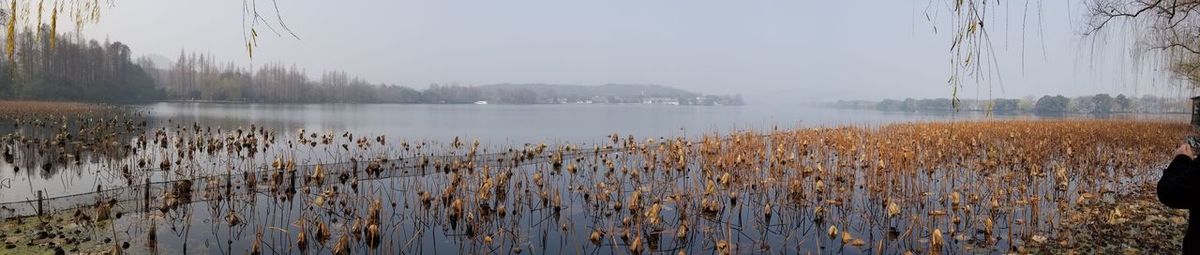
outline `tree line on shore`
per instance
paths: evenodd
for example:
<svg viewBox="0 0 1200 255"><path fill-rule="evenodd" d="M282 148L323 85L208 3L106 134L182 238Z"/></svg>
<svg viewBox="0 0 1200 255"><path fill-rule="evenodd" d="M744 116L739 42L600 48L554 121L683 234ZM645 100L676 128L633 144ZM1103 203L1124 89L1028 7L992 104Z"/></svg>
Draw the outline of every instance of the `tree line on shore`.
<svg viewBox="0 0 1200 255"><path fill-rule="evenodd" d="M131 51L128 46L119 42L100 42L67 35L60 35L58 40L48 40L49 34L46 28L38 31L23 31L14 38L17 43L12 46L12 55L8 58L0 58L0 98L83 101L130 102L157 100L164 98L164 90L156 87L154 79L142 68L131 61Z"/></svg>
<svg viewBox="0 0 1200 255"><path fill-rule="evenodd" d="M0 58L0 99L52 100L125 103L171 100L276 103L407 103L460 104L481 102L510 104L589 103L643 103L697 105L730 105L743 104L740 96L702 94L659 85L629 84L611 84L592 86L536 84L503 84L476 86L433 84L421 90L401 85L372 83L341 71L326 71L316 78L310 78L303 69L278 63L261 64L256 69L243 67L230 63L219 63L212 55L181 52L173 63L157 62L148 57L132 58L130 47L120 42L99 42L68 34L59 34L57 40L48 40L50 29L25 30L16 37L12 58Z"/></svg>
<svg viewBox="0 0 1200 255"><path fill-rule="evenodd" d="M1051 96L1047 95L1039 97L1029 96L1022 98L1002 98L981 100L965 99L958 102L958 108L955 107L955 102L948 98L920 99L907 98L902 100L896 99L887 99L879 101L848 101L844 100L831 103L827 106L838 108L869 109L897 112L933 112L978 111L1005 114L1031 113L1038 114L1095 114L1100 115L1116 113L1171 113L1190 112L1191 102L1186 98L1171 98L1148 95L1137 97L1131 97L1121 94L1114 96L1107 94L1097 94L1074 97L1068 97L1060 95Z"/></svg>
<svg viewBox="0 0 1200 255"><path fill-rule="evenodd" d="M467 86L455 84L431 84L428 88L420 90L405 86L388 84L374 84L340 71L324 71L318 79L310 79L302 69L277 63L266 64L253 71L230 63L220 65L211 55L181 53L174 64L161 68L147 58L139 59L139 65L152 73L159 86L164 89L168 98L178 100L223 101L279 103L336 103L467 104L479 102L510 104L599 103L644 103L653 99L669 99L680 104L741 104L741 97L707 95L659 85L627 84L609 84L593 86L536 84L501 84L474 86Z"/></svg>
<svg viewBox="0 0 1200 255"><path fill-rule="evenodd" d="M686 105L742 104L740 96L706 95L660 85L634 84L609 84L592 86L545 84L499 84L475 86L467 86L455 84L431 84L428 88L420 90L405 86L388 84L374 84L340 71L324 71L318 79L310 79L302 69L277 63L266 64L253 71L230 63L220 65L210 55L181 53L174 63L163 68L146 58L139 59L139 65L153 74L158 86L164 89L167 97L176 100L223 101L278 103L335 103L468 104L480 102L511 104L606 103L656 103L664 100Z"/></svg>

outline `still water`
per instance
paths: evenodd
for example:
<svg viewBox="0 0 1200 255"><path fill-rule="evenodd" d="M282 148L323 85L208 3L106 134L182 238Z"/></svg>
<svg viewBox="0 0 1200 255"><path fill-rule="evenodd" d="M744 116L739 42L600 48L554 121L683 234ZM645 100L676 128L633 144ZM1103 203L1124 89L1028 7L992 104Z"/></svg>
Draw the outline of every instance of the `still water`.
<svg viewBox="0 0 1200 255"><path fill-rule="evenodd" d="M477 139L486 144L552 143L557 142L588 143L602 140L614 133L639 137L692 137L698 134L736 130L852 125L869 125L905 121L964 120L987 117L977 112L943 113L903 113L866 110L835 109L801 105L691 106L647 105L416 105L312 104L308 105L270 104L161 103L143 106L153 119L186 125L193 123L230 128L245 127L254 124L285 132L303 129L320 132L327 131L382 135L400 139L447 141L454 138Z"/></svg>
<svg viewBox="0 0 1200 255"><path fill-rule="evenodd" d="M215 103L158 103L135 106L136 110L147 116L147 136L158 130L170 130L194 126L229 131L259 127L276 133L281 137L293 137L303 129L308 133L339 135L348 132L364 138L385 135L388 140L445 145L458 138L469 143L478 140L483 148L499 150L531 144L569 144L587 146L604 143L614 133L624 137L632 136L639 139L684 137L694 140L704 134L727 133L737 130L762 130L849 125L867 126L898 122L967 120L985 118L1037 118L1033 116L989 116L976 112L942 113L910 113L826 108L801 105L691 106L651 105L421 105L395 104L237 104ZM25 171L0 161L0 188L9 192L0 192L0 202L26 201L34 198L34 190L43 190L50 198L94 191L97 186L113 186L120 179L85 171L90 167L56 167L39 171ZM310 153L301 157L316 162L325 155ZM90 157L92 165L103 165L108 158ZM11 125L0 125L0 135L12 132ZM26 170L39 168L40 163L23 166ZM156 157L160 155L141 155L141 157ZM268 158L274 155L265 155L258 158Z"/></svg>
<svg viewBox="0 0 1200 255"><path fill-rule="evenodd" d="M631 193L667 197L666 188L694 189L701 171L644 173L659 186L634 184L614 175L655 160L635 151L616 150L590 153L591 145L611 144L609 134L640 139L687 137L738 130L763 130L846 125L867 126L909 121L967 120L992 117L973 112L933 114L901 113L776 105L724 106L606 105L308 105L256 104L161 103L137 107L147 118L147 136L164 129L161 150L152 145L124 159L84 156L83 165L37 170L37 163L20 171L0 162L0 202L25 208L35 189L55 198L87 193L109 186L99 197L121 201L116 210L135 214L116 221L125 233L116 238L131 241L136 252L239 254L251 250L261 234L269 253L296 253L297 232L313 233L316 221L330 226L333 238L362 233L358 221L373 201L382 201L385 209L381 251L355 237L351 245L357 251L436 253L612 253L632 249L631 241L618 241L618 224L650 214L628 210L597 208L581 190L593 183L607 183L618 205ZM711 251L717 239L730 241L742 252L773 246L784 251L827 249L820 234L827 226L813 219L807 206L773 223L757 227L755 217L763 203L730 210L728 215L695 221L695 235L671 240L679 222L645 232L648 252ZM210 138L225 139L237 130L253 131L251 125L278 133L278 143L257 156L238 153L202 153L203 149L182 149ZM545 160L549 152L527 158L533 164L511 165L504 163L540 143L577 145L584 150L568 151L564 159L587 169L578 175L553 174ZM444 154L467 155L472 139L481 142L479 159L470 148L471 170L485 173L465 174L465 185L456 184L446 167L395 167L416 164L412 159ZM281 186L262 184L275 179L274 172L259 171L280 155L297 159L299 171L278 176L291 179ZM384 158L399 159L384 168L411 169L374 178L358 176L366 164ZM443 197L432 203L423 192L479 198L479 204L468 203L464 226L457 225L464 215L452 216L456 197ZM498 185L512 188L513 197L507 198L481 186L507 171L516 184ZM308 184L316 165L323 165L331 179L341 173L342 181L327 180L311 188ZM354 148L354 139L340 133L363 139L386 135L387 146ZM98 202L94 196L60 199L59 210ZM761 232L740 232L734 237L715 238L723 227L730 234L734 225ZM430 142L428 147L411 152L399 141ZM667 204L662 214L701 215ZM335 249L334 238L314 248L315 253L328 253ZM586 235L603 229L605 242L592 245ZM151 163L123 175L121 169L144 159ZM884 234L859 224L855 234L872 236ZM334 143L305 147L304 139L323 140L326 135ZM509 207L510 216L493 216L501 205ZM598 171L610 158L619 163L607 171ZM465 148L451 144L456 137L468 142ZM178 190L178 184L186 179L187 192ZM173 162L174 166L159 168L157 162ZM810 242L792 244L797 235ZM747 199L768 194L741 194ZM343 155L358 160L349 165ZM1027 116L1004 116L998 118L1034 118ZM683 166L697 169L698 161ZM903 246L892 246L886 251L896 251ZM448 165L452 159L432 165ZM224 133L197 130L210 128Z"/></svg>

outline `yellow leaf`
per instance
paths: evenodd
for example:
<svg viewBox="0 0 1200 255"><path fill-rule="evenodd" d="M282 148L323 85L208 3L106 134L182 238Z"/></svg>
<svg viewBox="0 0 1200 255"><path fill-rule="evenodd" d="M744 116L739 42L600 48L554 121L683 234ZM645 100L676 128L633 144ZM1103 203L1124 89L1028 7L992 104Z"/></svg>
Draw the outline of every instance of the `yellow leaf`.
<svg viewBox="0 0 1200 255"><path fill-rule="evenodd" d="M15 50L15 25L16 21L17 1L13 0L11 4L9 22L8 21L7 32L6 47L8 60L12 63Z"/></svg>
<svg viewBox="0 0 1200 255"><path fill-rule="evenodd" d="M50 33L49 37L50 41L50 49L54 49L56 45L57 33L57 19L58 9L56 5L52 10L51 16Z"/></svg>
<svg viewBox="0 0 1200 255"><path fill-rule="evenodd" d="M99 0L97 0L90 6L94 7L92 9L92 22L98 22L100 18L100 5L98 1Z"/></svg>
<svg viewBox="0 0 1200 255"><path fill-rule="evenodd" d="M38 5L37 14L37 30L39 34L43 31L42 24L42 18L44 10L43 6L44 0L39 0Z"/></svg>

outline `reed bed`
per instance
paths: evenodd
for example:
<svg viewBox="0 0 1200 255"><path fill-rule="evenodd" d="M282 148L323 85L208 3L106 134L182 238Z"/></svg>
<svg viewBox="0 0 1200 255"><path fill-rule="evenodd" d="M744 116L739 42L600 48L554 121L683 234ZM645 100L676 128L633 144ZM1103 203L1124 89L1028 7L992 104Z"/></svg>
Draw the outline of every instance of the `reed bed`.
<svg viewBox="0 0 1200 255"><path fill-rule="evenodd" d="M90 241L69 247L82 252L142 252L307 253L330 254L371 253L623 253L724 254L799 253L1027 253L1033 245L1076 240L1077 233L1059 231L1086 206L1104 203L1156 179L1170 151L1191 130L1186 124L1165 121L1076 119L906 123L869 127L845 127L715 133L696 138L647 139L613 134L600 144L529 144L513 147L491 147L461 138L444 143L406 141L381 135L359 136L348 132L276 131L254 126L229 130L182 123L145 124L133 114L97 121L61 118L23 120L0 143L8 164L43 171L82 172L90 185L81 193L46 191L44 200L25 199L0 204L5 221L44 221L85 226L77 235ZM61 243L37 247L61 248Z"/></svg>
<svg viewBox="0 0 1200 255"><path fill-rule="evenodd" d="M111 105L90 103L72 102L30 101L22 101L0 100L0 119L18 119L30 117L37 117L60 116L75 117L88 115L107 114L111 114L119 111L126 107Z"/></svg>

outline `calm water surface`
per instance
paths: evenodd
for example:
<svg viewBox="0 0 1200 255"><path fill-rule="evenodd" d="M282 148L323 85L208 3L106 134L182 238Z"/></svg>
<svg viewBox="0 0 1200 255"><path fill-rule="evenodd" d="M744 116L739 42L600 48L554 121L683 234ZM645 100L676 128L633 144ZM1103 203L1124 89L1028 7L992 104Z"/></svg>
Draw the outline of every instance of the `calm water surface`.
<svg viewBox="0 0 1200 255"><path fill-rule="evenodd" d="M485 153L501 152L513 145L519 149L525 144L575 144L585 148L608 141L612 133L639 138L689 137L740 130L762 130L845 125L874 125L911 121L969 120L989 117L975 112L930 114L834 109L795 105L699 106L627 105L331 105L163 103L138 106L149 117L147 133L163 128L199 126L226 130L247 129L252 125L276 131L283 141L294 140L301 129L322 134L341 134L347 131L363 138L387 135L388 147L353 152L359 155L406 155L396 148L396 141L430 141L443 147L455 138L478 139ZM600 172L583 171L579 177L551 176L551 183L572 183L545 189L558 194L568 194L562 212L531 201L506 202L514 213L507 221L482 217L472 220L502 241L495 245L481 245L479 238L463 238L479 234L441 221L443 217L422 208L415 192L425 190L435 191L447 185L443 175L414 173L389 180L363 180L364 193L387 199L390 215L383 215L384 222L396 223L384 229L384 252L508 253L524 248L529 253L614 253L627 249L615 243L589 247L586 235L599 226L611 226L619 219L609 218L576 197L580 183L608 179ZM270 251L288 253L301 227L294 222L302 218L325 217L338 236L350 230L349 219L305 214L314 194L301 194L298 200L278 200L278 195L259 193L243 197L253 200L235 203L199 201L165 213L140 214L119 221L135 244L133 251L174 253L184 251L215 254L242 253L250 248L255 232L264 230ZM86 164L51 170L14 171L13 165L0 164L0 202L27 201L35 189L47 192L51 197L87 193L99 186L120 187L125 183L111 167L132 164L133 158L113 159L86 156ZM742 232L733 242L744 251L774 245L778 251L826 249L820 233L827 227L800 214L771 225L756 227L753 214L761 204L735 210L739 214L697 221L697 236L718 233L721 226L731 226L721 219L737 220L737 226L762 232ZM167 171L149 170L138 176L160 182L192 178L196 175L178 176L180 172L222 173L226 168L236 172L264 167L278 153L291 153L301 164L314 163L311 159L335 154L341 148L280 150L281 144L260 156L233 160L225 156L196 155L192 165ZM680 248L693 252L712 251L707 237L673 240L668 230L647 233L650 251L672 253ZM532 172L545 172L544 164L514 167L519 182L527 180ZM158 162L176 152L165 148L132 156ZM689 186L697 176L665 174L660 177L679 186ZM229 226L222 218L234 211L248 224ZM638 165L638 153L613 152L610 156L633 159L623 164ZM149 229L156 229L159 240L151 249L143 238ZM366 207L370 202L366 195L353 200L346 208ZM618 195L644 187L617 182ZM855 233L874 237L883 233L858 225ZM792 245L793 232L812 242ZM534 198L528 189L511 191L518 197ZM137 202L125 202L121 209L137 211ZM599 163L580 154L576 162ZM332 242L314 251L328 254ZM365 251L362 242L354 242L355 251ZM667 206L664 213L672 216L677 209ZM1003 116L998 118L1032 118L1027 116ZM610 233L606 240L614 240L616 233ZM412 215L399 212L420 212L426 214ZM86 203L95 198L81 196ZM646 193L662 193L652 189Z"/></svg>
<svg viewBox="0 0 1200 255"><path fill-rule="evenodd" d="M639 139L681 137L696 138L704 134L725 133L735 130L762 130L845 125L876 125L896 122L962 120L986 118L1034 118L1030 116L988 116L975 112L943 113L907 113L866 110L837 109L799 105L693 106L649 105L419 105L397 104L238 104L216 103L157 103L135 107L149 117L148 136L160 128L190 127L194 124L228 131L240 128L248 130L251 125L274 131L281 137L292 137L303 128L307 133L334 134L351 133L363 138L384 135L391 141L429 142L444 145L456 138L469 142L479 140L483 148L501 150L526 144L572 144L587 147L605 142L614 132L624 137L631 135ZM59 167L46 171L14 171L14 166L0 161L0 188L10 192L0 192L0 202L25 201L33 198L33 190L43 190L51 197L95 191L98 185L108 187L121 179L87 171L98 167ZM108 158L90 157L89 162L99 165ZM11 126L0 125L0 133L12 133ZM25 170L39 168L34 166L23 166ZM325 155L315 155L300 155L315 158Z"/></svg>
<svg viewBox="0 0 1200 255"><path fill-rule="evenodd" d="M952 120L976 119L986 116L975 112L945 113L897 113L868 110L833 109L799 105L692 106L646 105L391 105L331 104L311 105L267 104L159 103L144 106L151 117L157 120L189 125L194 122L209 126L244 127L254 124L282 131L295 131L302 128L311 131L347 131L360 134L385 134L392 138L446 141L457 137L480 140L486 144L561 142L583 143L599 141L614 133L639 137L657 137L694 136L698 134L734 130L846 125L878 124L905 121Z"/></svg>

